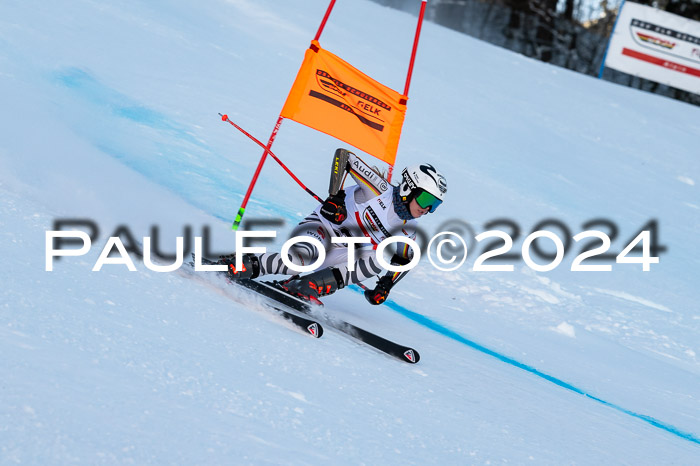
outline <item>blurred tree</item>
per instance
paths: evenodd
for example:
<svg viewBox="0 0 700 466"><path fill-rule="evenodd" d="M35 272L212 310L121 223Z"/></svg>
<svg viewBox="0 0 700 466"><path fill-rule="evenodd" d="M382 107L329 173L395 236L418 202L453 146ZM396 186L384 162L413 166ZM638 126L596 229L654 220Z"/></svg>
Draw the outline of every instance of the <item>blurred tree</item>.
<svg viewBox="0 0 700 466"><path fill-rule="evenodd" d="M427 7L426 19L533 58L597 77L610 35L622 0L430 0ZM606 68L603 78L619 83L682 100L700 106L700 95L683 91ZM681 16L700 21L700 0L629 0L637 3L652 6ZM373 0L376 2L415 14L420 3L418 0Z"/></svg>
<svg viewBox="0 0 700 466"><path fill-rule="evenodd" d="M669 12L675 14L694 20L700 21L700 1L696 0L668 0L665 10Z"/></svg>
<svg viewBox="0 0 700 466"><path fill-rule="evenodd" d="M576 0L565 0L564 18L572 22L574 21L575 1Z"/></svg>
<svg viewBox="0 0 700 466"><path fill-rule="evenodd" d="M506 33L511 39L521 40L529 38L526 30L530 27L530 22L534 22L535 34L534 40L530 40L527 45L530 50L523 51L526 55L533 56L544 62L550 62L553 56L554 38L554 17L558 15L556 11L559 0L505 0L504 4L510 8L510 15ZM531 17L534 21L528 21Z"/></svg>

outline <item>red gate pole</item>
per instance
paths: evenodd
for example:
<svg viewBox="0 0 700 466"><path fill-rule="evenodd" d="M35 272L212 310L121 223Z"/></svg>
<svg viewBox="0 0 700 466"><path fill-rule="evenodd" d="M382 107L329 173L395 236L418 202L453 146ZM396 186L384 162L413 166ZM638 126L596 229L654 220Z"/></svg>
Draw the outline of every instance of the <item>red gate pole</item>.
<svg viewBox="0 0 700 466"><path fill-rule="evenodd" d="M300 186L320 203L325 202L306 186L275 154L271 149L268 150L265 145L234 122L229 119L227 115L218 114L222 117L222 120L229 123L257 144L264 149L266 149L269 154Z"/></svg>
<svg viewBox="0 0 700 466"><path fill-rule="evenodd" d="M422 2L417 24L409 66L403 95L407 98L408 96L413 69L419 41L424 14L427 2L427 0L422 0ZM392 181L391 180L393 173L393 166L390 166L388 170L388 181Z"/></svg>
<svg viewBox="0 0 700 466"><path fill-rule="evenodd" d="M407 97L408 95L416 54L423 20L426 6L428 0L422 0L422 2L417 25L409 66L403 95Z"/></svg>
<svg viewBox="0 0 700 466"><path fill-rule="evenodd" d="M322 33L326 23L334 6L336 0L331 0L329 5L320 25L318 30L314 39L315 41L319 41L320 37Z"/></svg>
<svg viewBox="0 0 700 466"><path fill-rule="evenodd" d="M232 230L237 230L242 220L248 202L261 171L267 157L268 153L270 153L271 148L284 118L280 114L270 137L256 169L255 173L242 202L232 226ZM336 0L331 0L314 39L314 40L318 41L321 35L332 10Z"/></svg>
<svg viewBox="0 0 700 466"><path fill-rule="evenodd" d="M280 115L275 126L256 169L256 171L246 193L240 208L239 209L236 217L232 226L232 230L237 230L242 220L248 202L268 154L275 139L284 118Z"/></svg>

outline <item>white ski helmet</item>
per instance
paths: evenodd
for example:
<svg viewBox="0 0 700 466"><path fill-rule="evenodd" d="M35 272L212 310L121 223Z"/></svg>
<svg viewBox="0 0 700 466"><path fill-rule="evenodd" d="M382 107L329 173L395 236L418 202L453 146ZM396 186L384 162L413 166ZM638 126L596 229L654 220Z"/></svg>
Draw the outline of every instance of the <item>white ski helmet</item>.
<svg viewBox="0 0 700 466"><path fill-rule="evenodd" d="M430 164L418 164L406 167L402 172L402 180L399 186L400 190L399 193L402 201L407 205L415 198L421 208L426 208L430 207L430 212L434 212L443 201L447 190L446 178Z"/></svg>

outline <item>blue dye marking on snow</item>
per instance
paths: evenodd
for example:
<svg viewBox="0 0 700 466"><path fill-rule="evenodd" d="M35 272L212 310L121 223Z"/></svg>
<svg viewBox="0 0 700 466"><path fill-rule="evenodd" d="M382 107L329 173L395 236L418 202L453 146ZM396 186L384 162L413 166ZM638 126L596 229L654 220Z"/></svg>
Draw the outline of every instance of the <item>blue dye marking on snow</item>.
<svg viewBox="0 0 700 466"><path fill-rule="evenodd" d="M165 118L156 112L143 107L135 106L124 106L113 108L114 113L118 116L125 118L138 123L146 124L153 127L164 129L172 129L172 127L165 122Z"/></svg>
<svg viewBox="0 0 700 466"><path fill-rule="evenodd" d="M68 67L54 72L48 77L52 82L68 91L68 100L65 104L67 118L70 124L98 149L159 184L178 194L197 208L222 212L231 208L227 200L218 194L231 188L234 183L226 173L209 167L206 162L213 154L207 145L195 137L187 126L180 124L162 113L149 108L124 94L113 89L101 82L89 72L77 67ZM193 176L197 176L202 190L206 189L209 194L193 193L190 187ZM222 215L215 215L219 220L230 221Z"/></svg>
<svg viewBox="0 0 700 466"><path fill-rule="evenodd" d="M389 299L385 304L388 308L427 328L478 351L546 380L558 386L584 396L627 415L634 417L683 439L700 445L700 437L688 432L684 432L674 426L658 420L653 417L631 411L592 395L583 390L555 377L542 372L535 368L492 350L471 340L441 324L423 315L410 310ZM352 289L357 292L363 292L359 287L352 285Z"/></svg>
<svg viewBox="0 0 700 466"><path fill-rule="evenodd" d="M174 134L179 138L201 147L203 147L202 143L192 136L182 127L171 121L164 115L141 105L128 97L104 85L89 73L79 68L71 67L54 74L54 81L72 90L94 105L108 111L113 115L159 130L163 130Z"/></svg>

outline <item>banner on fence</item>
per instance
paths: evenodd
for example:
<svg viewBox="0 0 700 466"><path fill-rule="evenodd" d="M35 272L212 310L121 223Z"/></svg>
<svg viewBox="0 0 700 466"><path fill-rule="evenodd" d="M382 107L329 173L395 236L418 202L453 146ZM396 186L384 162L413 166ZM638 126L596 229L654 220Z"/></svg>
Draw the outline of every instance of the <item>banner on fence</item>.
<svg viewBox="0 0 700 466"><path fill-rule="evenodd" d="M605 62L605 66L627 73L700 95L700 22L689 19L647 6L625 1L612 36Z"/></svg>

